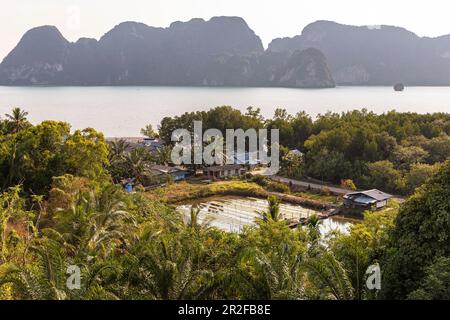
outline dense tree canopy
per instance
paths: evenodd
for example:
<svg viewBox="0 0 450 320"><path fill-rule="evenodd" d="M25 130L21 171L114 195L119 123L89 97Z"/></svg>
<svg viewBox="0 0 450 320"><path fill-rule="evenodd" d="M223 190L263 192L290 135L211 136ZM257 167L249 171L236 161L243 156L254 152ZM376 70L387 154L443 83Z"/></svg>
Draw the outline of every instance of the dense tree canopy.
<svg viewBox="0 0 450 320"><path fill-rule="evenodd" d="M385 191L397 194L409 194L421 183L431 176L434 170L425 170L425 165L432 166L437 163L443 163L450 155L450 115L442 113L420 115L413 113L400 113L393 111L380 115L364 110L357 110L339 114L330 112L319 116L314 121L305 112L300 112L294 116L290 115L283 108L276 109L272 119L263 119L257 109L249 108L246 115L230 107L220 107L204 112L186 113L180 116L163 118L159 129L162 139L171 144L171 132L179 128L193 129L193 120L203 120L203 129L216 128L224 133L226 129L236 129L263 128L280 130L280 145L288 149L298 149L305 154L301 169L295 170L289 169L281 171L285 174L301 171L303 175L337 184L342 180L352 179L360 188L379 188ZM296 174L295 178L302 178Z"/></svg>
<svg viewBox="0 0 450 320"><path fill-rule="evenodd" d="M426 271L441 258L450 258L450 161L447 161L433 177L433 178L420 188L416 192L401 208L395 223L396 227L391 234L385 260L384 281L384 296L388 298L406 298L408 294L419 289L426 279L427 273L433 273L434 269Z"/></svg>
<svg viewBox="0 0 450 320"><path fill-rule="evenodd" d="M328 113L313 121L302 112L292 118L280 108L272 120L263 120L258 109L250 108L245 115L226 106L208 112L193 113L162 120L160 135L165 140L173 128L190 127L193 119L204 119L207 126L220 128L281 127L283 174L299 176L306 174L325 180L338 181L350 186L355 184L349 178L368 186L412 192L421 185L410 199L400 206L393 202L383 211L369 212L345 234L335 232L324 238L320 232L322 222L317 215L311 215L304 225L292 230L280 216L280 204L276 197L268 198L269 208L253 226L246 228L240 234L227 233L199 220L195 208L187 218L180 214L161 197L156 200L140 189L127 194L117 182L121 176L145 179L141 168L154 161L155 156L139 148L130 151L127 144L120 140L106 144L102 134L90 129L72 132L68 123L49 121L34 126L26 121L26 114L20 110L0 122L0 299L374 299L378 298L411 299L449 299L450 219L450 161L440 164L448 155L447 145L449 132L448 114L423 115L391 113L379 116L365 111L355 111L340 115ZM377 263L381 266L383 277L381 292L366 287L367 267ZM72 291L66 285L67 269L78 266L82 275L80 288ZM291 147L305 151L305 157L288 152ZM155 155L163 163L166 155Z"/></svg>
<svg viewBox="0 0 450 320"><path fill-rule="evenodd" d="M0 179L4 188L18 184L23 184L25 191L38 194L42 194L50 184L52 177L68 173L95 179L105 178L105 167L108 162L108 148L102 134L92 129L88 129L71 133L69 124L55 121L46 121L34 126L29 125L17 130L8 131L0 137L1 141L0 154Z"/></svg>

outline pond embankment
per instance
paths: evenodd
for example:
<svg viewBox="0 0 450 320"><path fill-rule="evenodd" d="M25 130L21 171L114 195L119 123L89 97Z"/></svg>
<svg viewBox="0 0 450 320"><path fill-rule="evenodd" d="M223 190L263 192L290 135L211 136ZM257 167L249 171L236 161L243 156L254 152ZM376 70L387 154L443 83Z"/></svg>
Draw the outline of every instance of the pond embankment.
<svg viewBox="0 0 450 320"><path fill-rule="evenodd" d="M170 184L160 188L158 188L147 193L150 198L161 200L170 204L178 204L187 201L207 198L217 196L231 196L250 197L264 199L272 195L277 197L284 202L305 207L323 212L327 212L338 208L337 204L332 202L319 199L314 199L300 195L277 192L272 192L253 182L242 181L238 180L222 181L208 183L192 182L183 182Z"/></svg>

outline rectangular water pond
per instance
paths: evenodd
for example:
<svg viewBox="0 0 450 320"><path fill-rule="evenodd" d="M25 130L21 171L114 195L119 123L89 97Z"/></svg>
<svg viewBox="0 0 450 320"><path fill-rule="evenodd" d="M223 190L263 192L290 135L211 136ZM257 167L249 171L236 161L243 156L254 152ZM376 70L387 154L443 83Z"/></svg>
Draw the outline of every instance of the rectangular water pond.
<svg viewBox="0 0 450 320"><path fill-rule="evenodd" d="M240 197L234 198L218 198L206 199L178 206L177 210L184 215L187 220L189 218L192 205L200 209L199 217L199 222L209 221L209 224L228 232L242 233L244 226L253 226L258 218L261 218L261 213L267 211L268 207L268 200L247 197L245 198ZM280 203L280 210L281 218L288 220L301 220L315 214L320 214L320 212L302 207L302 206L284 203ZM346 233L352 224L350 220L340 217L331 217L321 221L320 230L323 236L331 231L335 230Z"/></svg>

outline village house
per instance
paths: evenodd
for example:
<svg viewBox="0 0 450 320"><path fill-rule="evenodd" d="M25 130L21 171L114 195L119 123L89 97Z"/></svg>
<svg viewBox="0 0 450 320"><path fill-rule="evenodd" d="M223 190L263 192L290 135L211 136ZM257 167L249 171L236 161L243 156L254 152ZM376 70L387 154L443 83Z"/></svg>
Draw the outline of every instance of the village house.
<svg viewBox="0 0 450 320"><path fill-rule="evenodd" d="M370 209L380 209L386 206L389 199L393 198L393 196L376 189L372 189L372 190L357 192L348 193L348 194L344 196L344 203L345 207L350 208L367 210Z"/></svg>
<svg viewBox="0 0 450 320"><path fill-rule="evenodd" d="M125 137L121 138L108 138L104 139L109 143L112 142L117 142L121 140L125 141L126 145L126 150L124 151L130 152L135 149L144 148L152 152L155 152L163 147L164 145L162 141L158 139L153 138L131 137Z"/></svg>
<svg viewBox="0 0 450 320"><path fill-rule="evenodd" d="M226 178L237 177L241 176L247 172L247 170L244 166L236 164L232 164L234 165L229 165L217 166L207 167L203 168L203 174L208 177L211 178L221 179Z"/></svg>
<svg viewBox="0 0 450 320"><path fill-rule="evenodd" d="M144 138L141 143L143 146L151 151L156 151L160 149L164 146L162 142L158 139L154 138Z"/></svg>
<svg viewBox="0 0 450 320"><path fill-rule="evenodd" d="M174 167L159 165L151 165L149 168L150 173L155 177L160 176L168 175L169 176L174 180L172 181L179 181L184 180L188 177L190 173L186 170L178 167Z"/></svg>

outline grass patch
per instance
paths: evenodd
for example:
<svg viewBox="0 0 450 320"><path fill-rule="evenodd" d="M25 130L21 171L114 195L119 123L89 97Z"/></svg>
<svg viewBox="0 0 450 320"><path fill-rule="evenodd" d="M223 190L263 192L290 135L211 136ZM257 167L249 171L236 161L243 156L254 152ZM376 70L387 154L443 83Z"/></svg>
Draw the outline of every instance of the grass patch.
<svg viewBox="0 0 450 320"><path fill-rule="evenodd" d="M235 180L230 181L221 181L204 184L192 181L190 182L185 181L177 183L173 183L146 193L150 199L162 201L170 204L174 204L217 196L237 196L244 197L267 198L270 194L275 195L283 201L318 210L328 209L340 202L340 198L334 196L317 194L305 192L292 193L292 194L273 191L267 187L266 188L254 182Z"/></svg>
<svg viewBox="0 0 450 320"><path fill-rule="evenodd" d="M171 204L188 200L194 200L219 195L244 196L264 198L268 196L268 192L263 188L255 183L242 181L223 181L206 184L196 184L183 181L185 182L173 183L168 185L154 190L147 193L148 197L155 200L161 200Z"/></svg>
<svg viewBox="0 0 450 320"><path fill-rule="evenodd" d="M342 199L340 196L328 195L321 194L317 193L303 192L294 192L293 195L304 198L317 201L323 202L327 202L335 204L340 204L342 203Z"/></svg>

